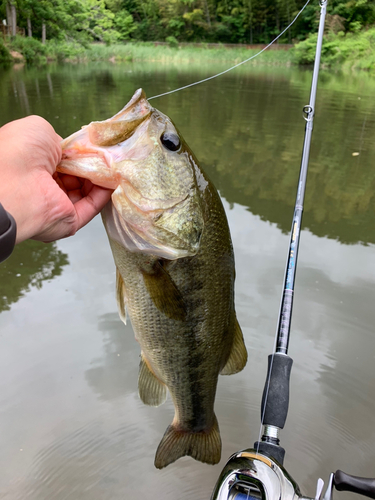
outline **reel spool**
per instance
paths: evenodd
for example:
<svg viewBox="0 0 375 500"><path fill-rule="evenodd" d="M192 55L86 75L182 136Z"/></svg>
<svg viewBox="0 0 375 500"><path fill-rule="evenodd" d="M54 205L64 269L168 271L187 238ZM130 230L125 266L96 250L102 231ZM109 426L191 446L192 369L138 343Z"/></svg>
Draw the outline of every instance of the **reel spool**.
<svg viewBox="0 0 375 500"><path fill-rule="evenodd" d="M223 470L216 484L211 500L273 500L277 499L288 500L295 500L302 498L298 486L283 467L274 460L262 454L258 453L253 449L248 449L236 453L231 456Z"/></svg>

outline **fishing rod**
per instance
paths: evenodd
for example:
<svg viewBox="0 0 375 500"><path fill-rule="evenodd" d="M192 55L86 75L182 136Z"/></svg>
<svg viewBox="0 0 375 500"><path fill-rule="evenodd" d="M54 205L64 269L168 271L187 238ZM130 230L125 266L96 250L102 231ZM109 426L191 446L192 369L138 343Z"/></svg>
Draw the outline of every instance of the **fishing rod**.
<svg viewBox="0 0 375 500"><path fill-rule="evenodd" d="M247 449L233 454L225 466L215 486L211 500L313 500L313 498L303 496L297 484L283 467L285 451L280 445L279 432L285 425L289 404L289 382L293 360L288 354L295 280L302 219L304 199L315 108L316 95L327 5L328 0L320 0L320 17L309 104L303 107L303 113L306 124L300 171L287 260L274 351L268 358L268 370L261 405L261 422L263 429L261 440L256 442L253 449ZM345 474L341 470L330 474L327 488L323 496L324 481L318 478L315 500L332 500L333 486L339 491L350 491L375 499L375 479L362 478Z"/></svg>

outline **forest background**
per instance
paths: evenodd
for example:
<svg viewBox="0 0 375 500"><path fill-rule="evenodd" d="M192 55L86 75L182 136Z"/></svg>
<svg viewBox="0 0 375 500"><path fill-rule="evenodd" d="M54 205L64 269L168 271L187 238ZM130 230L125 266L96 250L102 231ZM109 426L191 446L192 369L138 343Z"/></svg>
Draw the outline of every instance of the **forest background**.
<svg viewBox="0 0 375 500"><path fill-rule="evenodd" d="M145 42L166 41L172 47L177 47L180 42L193 42L231 44L267 44L288 25L304 5L306 0L0 0L0 19L3 36L0 40L0 61L10 49L19 50L28 59L32 59L34 55L51 55L53 51L65 58L78 53L93 42L101 42L107 45ZM328 45L325 50L326 62L333 62L347 57L363 55L368 58L367 69L375 68L375 0L329 0L327 9L326 34ZM283 44L295 44L304 40L296 52L298 63L309 63L312 59L319 13L319 1L311 1L293 26L277 42ZM16 36L21 29L25 37ZM44 49L39 45L48 45Z"/></svg>

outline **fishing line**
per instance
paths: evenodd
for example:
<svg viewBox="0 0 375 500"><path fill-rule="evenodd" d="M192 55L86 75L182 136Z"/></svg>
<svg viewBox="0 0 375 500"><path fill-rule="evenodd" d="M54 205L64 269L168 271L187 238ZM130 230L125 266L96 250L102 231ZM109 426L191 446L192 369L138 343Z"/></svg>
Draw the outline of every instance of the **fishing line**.
<svg viewBox="0 0 375 500"><path fill-rule="evenodd" d="M218 77L248 62L258 56L266 50L275 42L292 26L303 11L310 2L310 0L308 0L292 21L284 30L265 47L256 54L241 62L219 73L204 79L187 85L152 97L148 98L148 100L157 98L177 92L196 85L200 84Z"/></svg>

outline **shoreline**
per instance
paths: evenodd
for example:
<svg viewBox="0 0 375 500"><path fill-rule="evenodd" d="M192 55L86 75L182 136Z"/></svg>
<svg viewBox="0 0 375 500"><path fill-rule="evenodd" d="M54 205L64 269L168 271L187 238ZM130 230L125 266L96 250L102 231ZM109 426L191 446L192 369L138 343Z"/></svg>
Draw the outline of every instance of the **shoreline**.
<svg viewBox="0 0 375 500"><path fill-rule="evenodd" d="M24 63L38 66L54 62L74 63L96 61L108 61L112 63L125 62L152 62L186 64L197 62L201 64L216 62L235 65L255 55L268 45L262 44L249 45L238 44L188 43L184 42L174 45L167 42L131 42L107 45L103 43L94 43L84 46L75 41L63 42L52 39L43 44L37 39L18 36L13 39L4 41L0 38L0 63L5 64ZM353 70L364 70L375 75L375 27L355 35L329 34L325 36L323 53L321 63L323 68ZM316 33L295 45L273 43L266 51L262 52L261 57L248 62L249 64L287 66L307 66L313 64L315 55Z"/></svg>

